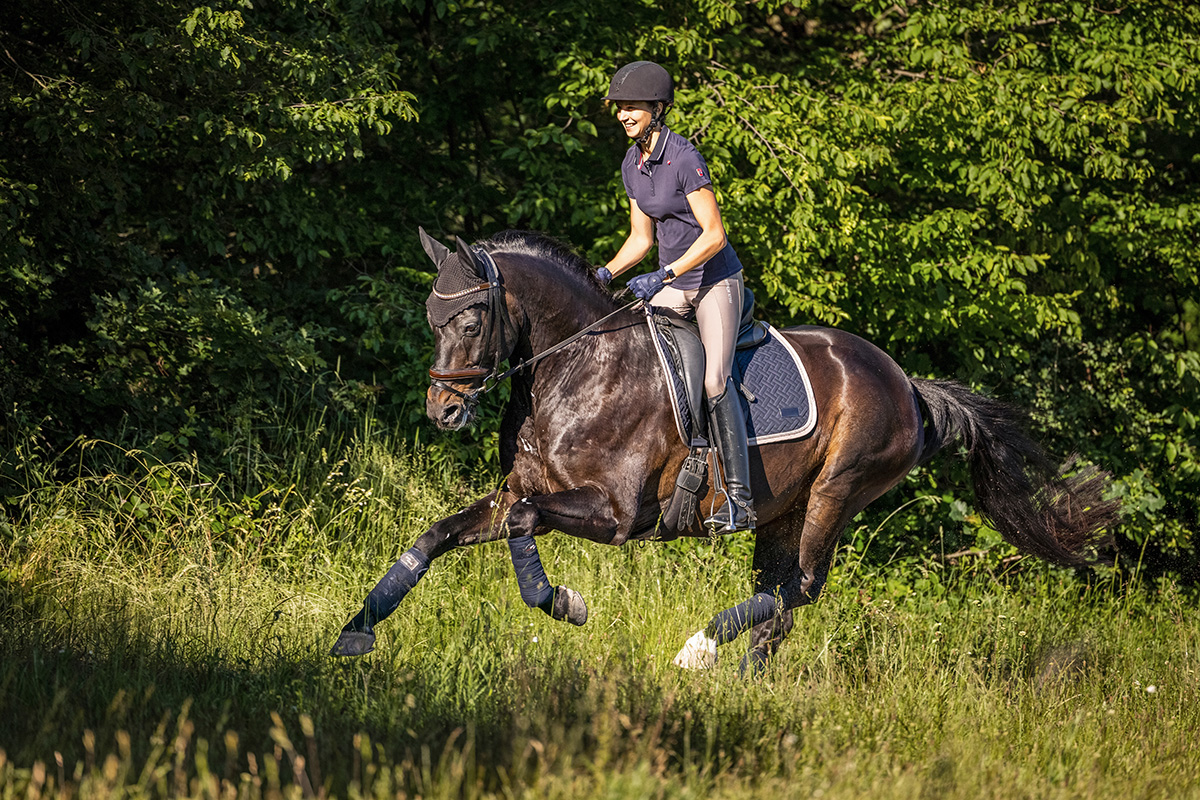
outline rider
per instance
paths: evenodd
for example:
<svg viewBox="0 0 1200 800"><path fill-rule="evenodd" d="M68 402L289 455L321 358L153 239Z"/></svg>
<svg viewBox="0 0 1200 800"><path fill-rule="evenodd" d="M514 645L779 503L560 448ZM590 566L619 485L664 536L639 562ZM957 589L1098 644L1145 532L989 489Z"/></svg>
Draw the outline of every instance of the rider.
<svg viewBox="0 0 1200 800"><path fill-rule="evenodd" d="M660 269L632 278L628 284L634 294L652 305L695 316L706 355L705 390L725 475L728 500L706 523L724 533L755 528L749 480L749 449L746 426L732 372L736 339L742 312L743 290L742 266L725 232L705 160L691 143L664 126L664 118L673 101L673 82L667 70L654 62L636 61L617 70L604 99L616 105L618 120L633 143L622 162L622 177L630 203L630 233L616 255L596 273L605 284L646 257L657 237Z"/></svg>

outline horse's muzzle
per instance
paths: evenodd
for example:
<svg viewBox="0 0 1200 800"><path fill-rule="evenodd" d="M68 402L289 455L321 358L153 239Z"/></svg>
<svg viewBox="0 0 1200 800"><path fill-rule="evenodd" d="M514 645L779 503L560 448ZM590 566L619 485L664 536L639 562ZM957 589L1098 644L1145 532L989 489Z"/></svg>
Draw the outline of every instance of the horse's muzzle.
<svg viewBox="0 0 1200 800"><path fill-rule="evenodd" d="M426 414L441 430L457 430L469 425L474 416L475 404L470 402L464 397L434 384L427 389Z"/></svg>

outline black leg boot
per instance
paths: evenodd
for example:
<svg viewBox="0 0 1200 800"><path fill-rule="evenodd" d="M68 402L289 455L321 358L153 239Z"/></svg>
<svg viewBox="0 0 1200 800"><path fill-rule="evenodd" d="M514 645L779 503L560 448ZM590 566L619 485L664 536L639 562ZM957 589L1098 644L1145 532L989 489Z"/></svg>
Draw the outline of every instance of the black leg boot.
<svg viewBox="0 0 1200 800"><path fill-rule="evenodd" d="M748 436L739 398L732 378L728 378L722 395L709 401L710 416L713 426L713 436L722 464L726 484L727 502L711 517L704 522L707 526L716 528L718 533L725 533L755 529L755 520L750 489Z"/></svg>

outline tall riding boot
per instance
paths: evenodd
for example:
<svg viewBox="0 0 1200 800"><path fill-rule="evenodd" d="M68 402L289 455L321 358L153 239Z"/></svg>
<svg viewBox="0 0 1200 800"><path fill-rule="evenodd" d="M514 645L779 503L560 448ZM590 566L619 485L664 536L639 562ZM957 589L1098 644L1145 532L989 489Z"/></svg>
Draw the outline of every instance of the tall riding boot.
<svg viewBox="0 0 1200 800"><path fill-rule="evenodd" d="M727 379L724 392L716 398L709 401L710 418L713 425L713 436L722 463L727 500L717 512L704 523L708 526L716 528L719 533L723 533L755 529L755 516L752 505L749 471L749 447L746 426L736 388L732 377Z"/></svg>

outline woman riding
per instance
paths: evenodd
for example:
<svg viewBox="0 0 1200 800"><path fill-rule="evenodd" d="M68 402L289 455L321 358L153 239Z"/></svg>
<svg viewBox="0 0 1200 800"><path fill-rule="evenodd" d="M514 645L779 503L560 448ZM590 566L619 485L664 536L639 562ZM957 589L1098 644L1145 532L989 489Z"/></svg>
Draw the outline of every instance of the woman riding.
<svg viewBox="0 0 1200 800"><path fill-rule="evenodd" d="M727 238L705 160L690 142L663 126L665 116L673 102L673 82L667 70L651 61L635 61L618 70L604 99L616 105L618 120L633 143L622 162L622 177L630 203L630 234L616 255L596 275L604 283L640 262L658 239L659 270L634 277L628 284L636 296L647 302L696 319L706 356L705 388L717 446L723 466L728 501L706 523L724 533L755 528L749 480L749 448L746 427L732 373L736 339L742 312L743 290L742 265Z"/></svg>

